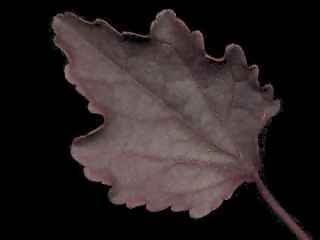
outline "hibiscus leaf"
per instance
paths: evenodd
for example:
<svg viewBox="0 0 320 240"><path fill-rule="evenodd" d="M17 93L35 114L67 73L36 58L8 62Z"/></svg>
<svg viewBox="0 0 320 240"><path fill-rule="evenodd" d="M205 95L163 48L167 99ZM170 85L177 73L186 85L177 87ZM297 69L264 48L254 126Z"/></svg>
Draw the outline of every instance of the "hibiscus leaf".
<svg viewBox="0 0 320 240"><path fill-rule="evenodd" d="M218 207L224 200L229 198L238 186L245 182L255 182L263 197L300 239L309 238L276 201L259 178L260 162L258 147L258 135L268 120L280 110L280 100L274 100L272 85L260 86L258 79L258 69L256 65L248 66L244 53L240 46L233 44L227 46L223 58L216 59L206 54L202 34L198 31L192 31L170 10L164 10L158 14L151 26L149 35L144 36L128 32L120 33L106 22L99 19L91 23L86 21L71 13L59 14L54 18L55 44L66 54L69 63L65 68L66 79L76 86L77 91L90 101L88 107L91 112L103 115L105 123L97 129L74 140L71 149L72 157L84 166L84 173L88 179L110 185L109 198L114 204L125 204L130 208L145 204L149 211L159 211L169 207L174 211L188 210L192 218L203 217Z"/></svg>

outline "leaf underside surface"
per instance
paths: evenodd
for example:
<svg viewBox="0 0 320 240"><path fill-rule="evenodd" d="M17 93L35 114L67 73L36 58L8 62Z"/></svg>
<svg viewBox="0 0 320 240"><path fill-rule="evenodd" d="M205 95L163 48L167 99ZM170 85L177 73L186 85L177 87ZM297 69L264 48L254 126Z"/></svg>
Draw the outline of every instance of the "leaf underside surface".
<svg viewBox="0 0 320 240"><path fill-rule="evenodd" d="M261 86L258 79L259 70L256 65L248 66L244 52L240 46L233 44L227 46L223 57L218 59L210 56L206 53L202 34L198 31L192 31L178 18L172 10L165 10L160 12L152 23L149 35L141 35L129 32L119 32L101 18L89 23L72 13L57 14L52 24L55 34L54 42L65 54L68 60L65 70L66 79L75 86L77 91L89 101L88 108L90 112L102 115L104 119L103 125L83 136L75 138L71 147L71 154L84 168L84 174L90 180L112 186L108 194L110 201L116 204L126 204L128 208L144 205L150 211L160 211L169 207L174 211L188 211L192 218L201 218L220 206L223 201L231 197L234 191L244 182L255 182L262 197L295 235L299 239L312 239L279 204L260 179L261 161L259 154L258 136L268 120L278 113L280 108L280 101L274 99L273 88L270 84Z"/></svg>
<svg viewBox="0 0 320 240"><path fill-rule="evenodd" d="M53 23L56 44L67 56L68 64L65 68L65 74L68 81L76 86L76 90L89 101L88 107L91 112L103 115L105 121L103 125L84 136L75 139L71 148L72 155L84 168L84 173L88 179L112 186L109 192L110 201L116 204L125 204L130 208L146 204L148 211L159 211L169 207L174 211L189 211L191 217L200 218L217 208L224 200L230 198L235 189L244 182L253 182L260 168L258 141L258 135L267 121L279 111L280 101L274 99L272 85L260 86L258 79L258 69L256 65L248 66L244 53L240 46L231 44L226 47L224 56L219 59L213 58L206 53L202 34L198 31L190 31L184 23L170 9L159 13L151 26L149 34L145 36L128 32L120 33L106 22L99 19L93 22L88 22L71 13L60 14L55 17Z"/></svg>

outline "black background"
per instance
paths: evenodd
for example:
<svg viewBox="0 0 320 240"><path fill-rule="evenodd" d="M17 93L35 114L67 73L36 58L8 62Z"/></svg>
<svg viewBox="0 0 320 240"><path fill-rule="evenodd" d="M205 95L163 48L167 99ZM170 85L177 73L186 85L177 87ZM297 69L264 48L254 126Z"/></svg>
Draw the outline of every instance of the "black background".
<svg viewBox="0 0 320 240"><path fill-rule="evenodd" d="M38 61L38 71L45 73L37 83L37 91L41 95L38 124L45 136L38 143L46 146L41 149L37 171L40 177L36 179L37 196L30 210L37 220L37 230L48 234L67 234L84 236L88 233L88 239L111 239L124 237L150 239L157 237L171 238L224 239L296 239L260 197L254 184L245 184L234 193L233 197L209 215L199 220L192 220L187 213L174 213L168 210L157 213L150 213L143 207L130 210L123 206L117 206L110 203L107 197L107 188L100 184L87 181L83 175L81 166L70 157L69 149L72 139L93 129L102 123L102 117L88 113L87 102L64 78L63 67L66 62L65 56L52 43L53 33L50 27L53 16L64 11L71 11L89 20L100 18L106 20L120 31L129 31L147 35L151 21L160 10L170 8L193 30L199 30L204 34L207 53L215 57L221 57L227 44L236 43L242 46L246 53L249 64L259 64L261 83L271 83L274 87L276 97L282 99L282 110L272 121L266 133L265 152L263 158L263 178L270 190L286 210L298 219L302 224L316 239L320 226L316 219L316 195L319 190L319 174L315 174L316 164L319 158L317 154L318 140L316 130L317 123L316 118L318 98L317 77L311 74L311 56L317 47L311 43L316 30L313 15L310 10L302 6L272 6L258 5L238 6L231 4L221 6L217 4L202 4L198 1L187 4L128 3L120 2L111 4L106 1L95 2L91 1L86 4L63 5L53 4L42 8L46 47L45 46L46 60Z"/></svg>

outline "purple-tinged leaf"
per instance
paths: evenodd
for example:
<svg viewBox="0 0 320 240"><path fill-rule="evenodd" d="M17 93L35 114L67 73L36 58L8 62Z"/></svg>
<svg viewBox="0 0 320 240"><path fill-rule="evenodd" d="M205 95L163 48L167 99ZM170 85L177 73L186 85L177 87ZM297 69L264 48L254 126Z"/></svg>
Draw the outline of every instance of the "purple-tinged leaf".
<svg viewBox="0 0 320 240"><path fill-rule="evenodd" d="M169 207L174 211L189 211L191 217L198 218L203 217L221 205L224 200L229 198L238 186L245 182L256 182L263 197L301 240L309 238L274 199L259 178L260 162L258 147L258 135L267 121L279 111L280 101L274 100L272 85L261 87L258 80L258 69L256 65L248 66L245 55L240 46L233 44L227 45L223 59L215 59L206 54L202 34L198 31L192 31L169 9L158 14L155 21L151 24L150 35L144 36L128 32L120 33L106 22L99 19L92 23L83 20L71 13L59 14L54 18L53 27L56 34L55 43L67 56L69 63L65 68L66 79L76 86L77 91L89 100L89 111L102 114L105 120L104 125L84 136L79 137L74 140L71 151L74 158L84 166L84 173L88 179L112 186L109 192L109 199L116 204L125 204L130 208L146 204L148 211L159 211Z"/></svg>

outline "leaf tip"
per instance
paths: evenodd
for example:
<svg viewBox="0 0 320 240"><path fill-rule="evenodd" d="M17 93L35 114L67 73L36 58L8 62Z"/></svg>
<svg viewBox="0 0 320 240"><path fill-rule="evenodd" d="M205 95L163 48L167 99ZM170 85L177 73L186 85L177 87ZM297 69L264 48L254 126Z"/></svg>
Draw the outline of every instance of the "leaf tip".
<svg viewBox="0 0 320 240"><path fill-rule="evenodd" d="M234 65L236 65L238 64L246 66L247 65L247 61L245 55L245 54L241 46L237 44L232 43L232 44L227 45L225 49L225 57L226 61Z"/></svg>
<svg viewBox="0 0 320 240"><path fill-rule="evenodd" d="M165 9L161 11L156 15L156 19L158 19L162 17L171 17L175 18L176 17L176 13L171 9Z"/></svg>
<svg viewBox="0 0 320 240"><path fill-rule="evenodd" d="M193 39L196 45L199 49L204 50L205 48L204 38L202 33L198 30L194 31L193 30L192 35Z"/></svg>

